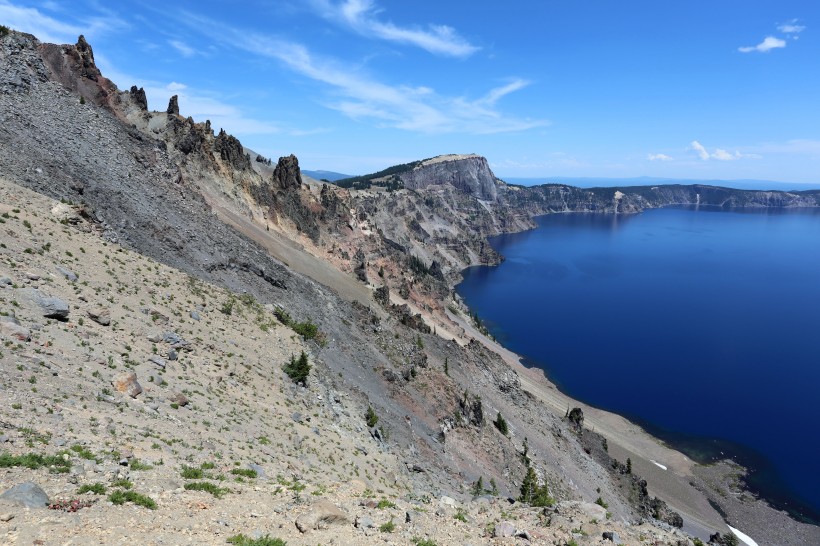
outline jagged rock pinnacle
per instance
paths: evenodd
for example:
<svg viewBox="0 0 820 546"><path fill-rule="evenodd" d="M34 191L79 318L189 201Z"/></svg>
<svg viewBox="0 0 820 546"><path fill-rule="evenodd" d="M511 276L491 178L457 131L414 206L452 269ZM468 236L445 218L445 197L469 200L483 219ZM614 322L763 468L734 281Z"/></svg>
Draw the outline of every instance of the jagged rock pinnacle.
<svg viewBox="0 0 820 546"><path fill-rule="evenodd" d="M170 98L169 103L167 110L167 114L178 116L179 114L179 110L178 97L179 96L175 95Z"/></svg>
<svg viewBox="0 0 820 546"><path fill-rule="evenodd" d="M136 103L143 111L147 111L148 107L147 102L147 98L143 87L137 88L135 85L130 88L130 93L132 97Z"/></svg>

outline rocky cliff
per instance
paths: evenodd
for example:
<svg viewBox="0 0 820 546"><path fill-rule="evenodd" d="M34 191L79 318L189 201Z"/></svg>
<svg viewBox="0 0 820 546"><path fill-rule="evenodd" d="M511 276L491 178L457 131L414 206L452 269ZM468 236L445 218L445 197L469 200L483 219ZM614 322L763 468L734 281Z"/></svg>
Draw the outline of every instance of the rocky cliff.
<svg viewBox="0 0 820 546"><path fill-rule="evenodd" d="M421 162L411 170L399 175L399 179L407 189L420 189L435 185L447 184L466 194L485 201L495 201L497 193L496 184L496 179L484 157L473 155L444 155Z"/></svg>
<svg viewBox="0 0 820 546"><path fill-rule="evenodd" d="M600 453L603 439L568 422L548 401L555 388L491 346L451 298L450 286L463 266L499 260L485 236L531 227L530 215L569 206L610 207L616 195L575 190L525 190L497 182L482 157L422 161L412 190L349 190L303 182L295 156L281 158L275 168L251 161L238 140L181 114L175 100L162 112L148 112L141 90L120 91L93 70L93 55L82 39L74 46L43 46L34 37L14 32L0 38L0 169L4 239L0 291L4 345L0 363L13 404L0 405L1 437L15 457L25 455L31 444L76 466L73 481L17 468L0 480L36 479L67 496L78 496L79 480L96 480L111 488L127 477L159 498L157 515L144 526L129 507L96 504L93 525L102 542L110 538L112 516L130 534L151 538L177 532L182 517L197 542L211 540L227 527L204 515L212 506L244 525L255 524L303 544L303 531L352 544L374 542L372 521L388 523L369 494L390 497L401 509L401 541L422 534L441 544L500 540L516 534L547 542L598 544L603 533L617 533L634 543L646 535L668 544L689 539L652 518L667 513L647 498L654 482L637 483L637 503L612 460ZM673 497L714 530L726 531L718 515L684 477L669 478L689 496ZM232 484L224 499L207 495L222 486L205 464L228 474L237 465L254 465L277 480ZM546 511L518 503L510 509L502 496L518 497L525 475L561 503ZM292 353L304 350L312 366L305 386L293 385L281 371ZM61 297L69 312L56 320L42 315L32 289ZM20 511L17 534L33 541L42 519ZM354 522L298 494L305 484L313 495L334 500ZM174 485L195 465L211 487L190 488ZM631 424L612 436L611 446L628 445L639 468L644 447L616 443L634 434ZM347 297L351 284L365 291L379 287L379 299ZM82 531L60 519L57 534L68 541ZM149 474L129 462L136 455L156 462ZM479 415L505 416L506 435ZM139 381L144 390L110 391L126 381ZM479 477L486 486L487 499L472 499ZM378 427L368 426L368 407L378 416ZM608 504L611 521L593 500ZM111 323L96 322L105 312L107 306ZM326 531L327 516L340 531ZM61 457L60 446L78 446Z"/></svg>

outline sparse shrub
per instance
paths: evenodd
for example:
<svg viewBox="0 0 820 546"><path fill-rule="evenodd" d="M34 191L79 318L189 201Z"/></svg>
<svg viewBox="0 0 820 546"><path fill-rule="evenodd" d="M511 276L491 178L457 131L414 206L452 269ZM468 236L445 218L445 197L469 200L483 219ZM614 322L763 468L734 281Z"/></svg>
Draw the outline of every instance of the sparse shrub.
<svg viewBox="0 0 820 546"><path fill-rule="evenodd" d="M308 362L308 358L305 352L302 351L298 360L293 356L291 356L290 362L285 365L283 369L293 382L299 384L306 385L306 381L310 371L311 367Z"/></svg>
<svg viewBox="0 0 820 546"><path fill-rule="evenodd" d="M37 469L43 467L53 467L53 472L66 473L70 470L70 461L59 455L47 456L34 453L30 453L16 456L4 451L0 456L0 468L23 467L31 469Z"/></svg>
<svg viewBox="0 0 820 546"><path fill-rule="evenodd" d="M271 537L267 534L257 539L253 539L243 534L238 534L227 539L227 543L239 546L287 546L287 543L281 539Z"/></svg>
<svg viewBox="0 0 820 546"><path fill-rule="evenodd" d="M466 514L463 509L458 509L456 513L453 517L455 518L454 519L458 520L464 523L467 523L467 519Z"/></svg>
<svg viewBox="0 0 820 546"><path fill-rule="evenodd" d="M483 481L483 477L480 476L472 485L471 492L473 496L480 496L484 491Z"/></svg>
<svg viewBox="0 0 820 546"><path fill-rule="evenodd" d="M367 426L371 428L375 427L379 419L378 415L377 415L372 406L368 406L365 417Z"/></svg>
<svg viewBox="0 0 820 546"><path fill-rule="evenodd" d="M392 533L395 529L396 527L392 517L389 521L383 524L379 527L380 532L387 533Z"/></svg>
<svg viewBox="0 0 820 546"><path fill-rule="evenodd" d="M221 488L212 483L208 482L189 482L184 485L184 489L188 490L199 491L204 491L209 493L215 497L220 498L230 490Z"/></svg>
<svg viewBox="0 0 820 546"><path fill-rule="evenodd" d="M297 323L292 323L291 328L298 334L309 340L315 338L318 334L318 326L309 319L305 322Z"/></svg>
<svg viewBox="0 0 820 546"><path fill-rule="evenodd" d="M182 467L181 476L185 479L201 479L205 477L205 474L202 468L199 468L184 466Z"/></svg>
<svg viewBox="0 0 820 546"><path fill-rule="evenodd" d="M422 539L417 537L413 537L412 541L415 546L437 546L437 543L435 541L428 539Z"/></svg>
<svg viewBox="0 0 820 546"><path fill-rule="evenodd" d="M392 502L387 499L382 499L377 503L376 507L379 509L392 508L397 508L396 504Z"/></svg>
<svg viewBox="0 0 820 546"><path fill-rule="evenodd" d="M608 508L608 505L600 496L596 499L595 504L596 504L606 509Z"/></svg>
<svg viewBox="0 0 820 546"><path fill-rule="evenodd" d="M235 468L231 469L230 473L234 475L241 476L248 478L257 478L257 472L252 469L247 469Z"/></svg>
<svg viewBox="0 0 820 546"><path fill-rule="evenodd" d="M130 490L124 491L118 490L111 493L108 497L109 501L116 505L121 505L127 502L131 502L136 505L144 507L152 510L157 508L156 502L148 496L140 494Z"/></svg>
<svg viewBox="0 0 820 546"><path fill-rule="evenodd" d="M498 412L496 420L494 422L495 427L504 435L507 436L509 433L508 425L506 421L500 412Z"/></svg>
<svg viewBox="0 0 820 546"><path fill-rule="evenodd" d="M4 37L8 35L10 32L10 28L4 25L0 25L0 37Z"/></svg>
<svg viewBox="0 0 820 546"><path fill-rule="evenodd" d="M106 493L106 486L101 483L96 483L92 484L85 484L81 486L78 490L78 494L82 494L90 492L95 494L102 495Z"/></svg>

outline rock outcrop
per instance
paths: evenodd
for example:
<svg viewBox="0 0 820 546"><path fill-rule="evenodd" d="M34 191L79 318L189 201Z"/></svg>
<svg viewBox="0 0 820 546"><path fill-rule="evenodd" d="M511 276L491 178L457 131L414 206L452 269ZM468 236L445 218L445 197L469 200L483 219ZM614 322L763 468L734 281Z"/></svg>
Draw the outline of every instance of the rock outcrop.
<svg viewBox="0 0 820 546"><path fill-rule="evenodd" d="M409 171L398 175L406 188L411 189L420 189L435 185L448 184L469 195L485 201L495 201L497 194L496 179L484 157L473 155L452 155L439 157L424 161Z"/></svg>

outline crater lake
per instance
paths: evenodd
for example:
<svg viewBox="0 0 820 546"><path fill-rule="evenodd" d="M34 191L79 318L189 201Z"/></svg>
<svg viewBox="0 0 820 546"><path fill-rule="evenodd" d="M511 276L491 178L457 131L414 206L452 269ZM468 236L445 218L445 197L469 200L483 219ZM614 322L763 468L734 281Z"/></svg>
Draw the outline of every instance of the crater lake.
<svg viewBox="0 0 820 546"><path fill-rule="evenodd" d="M714 208L677 207L652 210L633 215L567 213L538 217L536 230L492 238L491 243L506 259L500 266L468 268L457 291L500 342L523 357L527 365L540 367L563 392L588 404L629 417L663 440L701 462L730 457L753 471L746 484L776 506L818 521L820 510L820 450L818 389L820 385L820 210L727 211Z"/></svg>

